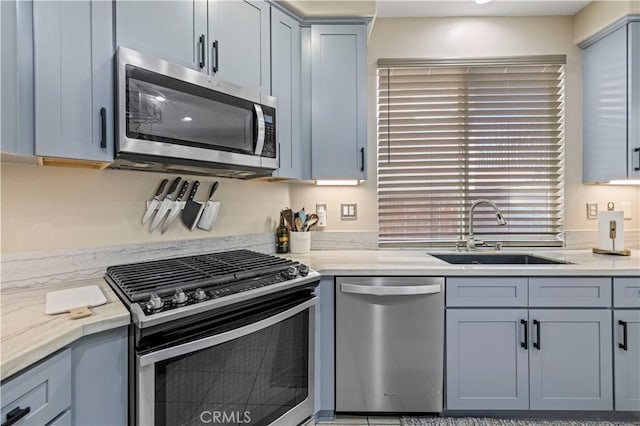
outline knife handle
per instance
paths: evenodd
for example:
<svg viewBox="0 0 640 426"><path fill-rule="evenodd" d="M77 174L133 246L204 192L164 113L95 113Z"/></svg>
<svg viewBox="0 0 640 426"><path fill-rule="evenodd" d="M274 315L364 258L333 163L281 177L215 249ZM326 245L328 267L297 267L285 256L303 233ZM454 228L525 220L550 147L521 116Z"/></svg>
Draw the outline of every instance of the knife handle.
<svg viewBox="0 0 640 426"><path fill-rule="evenodd" d="M166 186L168 182L168 179L164 179L160 184L154 196L157 197L158 197L163 193Z"/></svg>
<svg viewBox="0 0 640 426"><path fill-rule="evenodd" d="M219 185L218 181L215 181L212 185L208 198L210 200L213 196Z"/></svg>
<svg viewBox="0 0 640 426"><path fill-rule="evenodd" d="M177 196L175 199L177 201L181 200L184 195L185 195L187 190L189 186L189 183L186 179L183 183Z"/></svg>
<svg viewBox="0 0 640 426"><path fill-rule="evenodd" d="M177 188L181 180L181 177L176 177L171 184L171 185L168 191L167 192L167 196L173 193Z"/></svg>
<svg viewBox="0 0 640 426"><path fill-rule="evenodd" d="M189 200L193 200L194 199L198 189L200 183L196 180L193 184L191 188L190 192L187 199Z"/></svg>

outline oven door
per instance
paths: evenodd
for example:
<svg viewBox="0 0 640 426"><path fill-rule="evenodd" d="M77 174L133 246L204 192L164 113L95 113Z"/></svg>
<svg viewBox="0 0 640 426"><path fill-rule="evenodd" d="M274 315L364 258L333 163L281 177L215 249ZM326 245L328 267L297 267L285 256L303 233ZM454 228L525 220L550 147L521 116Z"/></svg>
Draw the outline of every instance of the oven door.
<svg viewBox="0 0 640 426"><path fill-rule="evenodd" d="M244 325L195 340L136 356L137 368L137 425L201 425L205 424L248 425L298 425L313 415L315 314L316 295L293 306L289 305L280 311L263 313L264 317L243 318Z"/></svg>

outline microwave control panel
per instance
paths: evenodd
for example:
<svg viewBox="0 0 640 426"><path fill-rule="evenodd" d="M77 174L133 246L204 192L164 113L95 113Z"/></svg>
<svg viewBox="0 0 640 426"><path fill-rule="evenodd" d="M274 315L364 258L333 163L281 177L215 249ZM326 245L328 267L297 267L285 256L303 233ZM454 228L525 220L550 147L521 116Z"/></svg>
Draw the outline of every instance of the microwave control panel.
<svg viewBox="0 0 640 426"><path fill-rule="evenodd" d="M265 126L265 133L264 144L262 152L262 157L276 158L276 122L275 109L263 105L262 107L264 116Z"/></svg>

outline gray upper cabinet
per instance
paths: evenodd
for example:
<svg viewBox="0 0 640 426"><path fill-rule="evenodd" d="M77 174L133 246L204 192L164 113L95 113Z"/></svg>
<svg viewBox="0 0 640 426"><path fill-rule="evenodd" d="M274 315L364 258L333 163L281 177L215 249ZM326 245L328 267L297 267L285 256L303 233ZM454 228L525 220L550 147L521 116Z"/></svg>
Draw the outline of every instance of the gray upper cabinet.
<svg viewBox="0 0 640 426"><path fill-rule="evenodd" d="M594 42L589 40L580 46L584 48L583 55L583 182L605 182L615 180L640 177L640 22L628 22Z"/></svg>
<svg viewBox="0 0 640 426"><path fill-rule="evenodd" d="M615 396L615 411L640 411L640 310L614 310L614 344Z"/></svg>
<svg viewBox="0 0 640 426"><path fill-rule="evenodd" d="M313 25L311 31L311 55L312 61L311 74L312 110L312 179L366 179L367 106L366 101L367 80L366 61L366 25Z"/></svg>
<svg viewBox="0 0 640 426"><path fill-rule="evenodd" d="M33 3L29 1L0 1L0 24L1 58L2 68L0 84L1 105L0 144L2 152L25 155L34 155L33 88L33 30L32 11Z"/></svg>
<svg viewBox="0 0 640 426"><path fill-rule="evenodd" d="M280 168L272 175L281 178L302 178L301 127L301 95L300 91L301 69L301 37L299 23L289 16L274 7L271 12L271 51L272 95L278 99L278 130L277 138L280 149Z"/></svg>
<svg viewBox="0 0 640 426"><path fill-rule="evenodd" d="M113 7L108 1L37 1L33 7L35 87L35 154L39 156L69 158L108 162L113 160L114 105L113 96Z"/></svg>
<svg viewBox="0 0 640 426"><path fill-rule="evenodd" d="M531 347L529 351L530 371L530 409L535 410L598 410L607 411L613 409L611 333L611 312L607 310L586 310L530 310L529 314L531 329Z"/></svg>
<svg viewBox="0 0 640 426"><path fill-rule="evenodd" d="M120 0L115 3L116 22L116 45L131 48L150 55L196 70L204 70L207 51L207 0L177 1L134 1Z"/></svg>
<svg viewBox="0 0 640 426"><path fill-rule="evenodd" d="M270 5L263 1L254 1L240 0L236 1L210 0L208 4L209 52L210 57L209 66L209 73L220 79L248 88L258 90L263 93L271 93L270 52Z"/></svg>
<svg viewBox="0 0 640 426"><path fill-rule="evenodd" d="M528 351L525 343L526 335L526 322L528 314L526 309L449 309L446 314L447 342L446 354L447 358L447 396L446 405L449 410L465 409L486 410L516 410L529 408L528 363Z"/></svg>

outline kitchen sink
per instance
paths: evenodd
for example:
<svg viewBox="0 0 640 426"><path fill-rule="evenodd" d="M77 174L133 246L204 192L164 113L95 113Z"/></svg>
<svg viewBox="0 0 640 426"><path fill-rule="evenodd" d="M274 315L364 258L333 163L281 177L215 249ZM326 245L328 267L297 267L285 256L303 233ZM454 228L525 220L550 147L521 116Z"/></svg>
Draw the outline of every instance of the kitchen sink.
<svg viewBox="0 0 640 426"><path fill-rule="evenodd" d="M569 264L570 262L527 254L505 254L507 253L495 254L461 253L459 254L429 254L432 256L451 264L537 264Z"/></svg>

